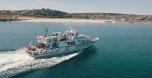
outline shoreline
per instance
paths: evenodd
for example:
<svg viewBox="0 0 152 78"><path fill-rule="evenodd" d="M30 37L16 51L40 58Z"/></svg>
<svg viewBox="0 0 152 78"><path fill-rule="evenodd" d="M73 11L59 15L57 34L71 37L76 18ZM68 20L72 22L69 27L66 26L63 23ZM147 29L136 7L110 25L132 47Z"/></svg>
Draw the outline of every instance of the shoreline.
<svg viewBox="0 0 152 78"><path fill-rule="evenodd" d="M19 18L18 16L18 21L15 22L50 22L65 23L111 23L116 24L114 23L127 24L152 24L152 21L120 21L110 20L106 20L92 19L83 19L69 18L46 18L38 17L24 16L20 16Z"/></svg>
<svg viewBox="0 0 152 78"><path fill-rule="evenodd" d="M19 17L17 21L14 22L53 22L64 23L64 22L67 23L72 23L70 22L75 23L116 23L116 21L112 20L102 20L88 19L81 19L67 18L46 18L32 17ZM19 20L20 21L18 21L18 20Z"/></svg>
<svg viewBox="0 0 152 78"><path fill-rule="evenodd" d="M46 22L50 23L48 22L52 23L50 22L54 23L52 22L57 23L102 23L100 24L104 23L102 24L106 23L119 24L152 24L152 21L122 21L108 20L104 20L100 19L102 20L98 19L83 19L69 18L48 18L38 17L24 16L20 16L15 20L11 20L12 23L13 22ZM1 22L10 22L10 21L0 21Z"/></svg>

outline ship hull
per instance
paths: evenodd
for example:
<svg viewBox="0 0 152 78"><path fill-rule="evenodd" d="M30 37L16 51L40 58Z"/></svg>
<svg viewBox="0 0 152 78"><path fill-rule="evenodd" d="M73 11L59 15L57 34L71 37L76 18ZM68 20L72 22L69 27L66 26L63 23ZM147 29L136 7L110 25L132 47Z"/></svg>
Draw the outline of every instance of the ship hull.
<svg viewBox="0 0 152 78"><path fill-rule="evenodd" d="M35 58L35 59L40 59L40 58L51 58L51 57L57 57L57 56L65 56L65 55L68 55L73 53L80 53L83 52L83 50L93 47L93 45L87 45L87 46L79 46L79 47L75 47L75 49L74 50L68 50L69 48L68 49L66 48L66 50L65 51L53 50L52 51L46 50L46 52L44 52L37 55L29 55ZM66 51L67 50L67 51Z"/></svg>

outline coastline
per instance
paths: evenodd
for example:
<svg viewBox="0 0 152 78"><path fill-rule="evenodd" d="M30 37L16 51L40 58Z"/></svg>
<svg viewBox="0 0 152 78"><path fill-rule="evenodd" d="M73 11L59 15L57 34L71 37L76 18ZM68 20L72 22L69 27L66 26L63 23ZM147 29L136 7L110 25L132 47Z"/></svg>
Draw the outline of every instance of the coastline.
<svg viewBox="0 0 152 78"><path fill-rule="evenodd" d="M120 21L110 20L106 20L92 19L83 19L69 18L47 18L39 17L25 16L19 16L17 20L14 22L50 22L65 23L72 23L70 22L75 23L113 23L128 24L152 24L152 21Z"/></svg>
<svg viewBox="0 0 152 78"><path fill-rule="evenodd" d="M52 22L65 23L63 22L67 23L71 23L69 22L76 23L118 23L116 21L112 20L101 20L87 19L81 19L67 18L47 18L33 17L18 17L18 20L14 22Z"/></svg>
<svg viewBox="0 0 152 78"><path fill-rule="evenodd" d="M14 22L49 22L47 23L51 22L54 23L52 22L56 23L54 22L59 23L104 23L102 24L107 23L111 23L115 24L113 23L126 24L152 24L152 21L122 21L110 20L96 19L83 19L69 18L46 18L42 17L28 16L17 16L19 17L15 20L11 20L1 21L0 22L11 22L9 21Z"/></svg>

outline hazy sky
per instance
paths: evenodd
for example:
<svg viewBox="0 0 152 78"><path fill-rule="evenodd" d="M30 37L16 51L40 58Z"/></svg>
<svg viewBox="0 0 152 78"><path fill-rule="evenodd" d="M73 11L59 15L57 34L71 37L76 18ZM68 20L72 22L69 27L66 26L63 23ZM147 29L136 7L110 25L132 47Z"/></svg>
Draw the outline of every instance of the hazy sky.
<svg viewBox="0 0 152 78"><path fill-rule="evenodd" d="M0 0L0 10L11 10L26 9L30 9L45 8L49 8L57 10L59 10L71 13L80 12L78 13L89 12L103 12L120 13L124 13L139 14L143 14L152 15L152 0Z"/></svg>

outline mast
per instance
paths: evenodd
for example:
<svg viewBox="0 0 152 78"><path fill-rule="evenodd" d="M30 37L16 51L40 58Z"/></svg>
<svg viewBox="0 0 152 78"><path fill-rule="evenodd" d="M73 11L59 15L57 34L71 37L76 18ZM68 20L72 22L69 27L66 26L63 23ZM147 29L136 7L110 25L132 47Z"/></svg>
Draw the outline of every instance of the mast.
<svg viewBox="0 0 152 78"><path fill-rule="evenodd" d="M48 35L48 26L45 25L47 24L43 23L43 27L44 25L46 28L44 34L47 35Z"/></svg>
<svg viewBox="0 0 152 78"><path fill-rule="evenodd" d="M69 27L69 28L71 32L73 31L72 26Z"/></svg>
<svg viewBox="0 0 152 78"><path fill-rule="evenodd" d="M32 41L30 41L30 44L29 42L28 47L31 47L32 45Z"/></svg>

